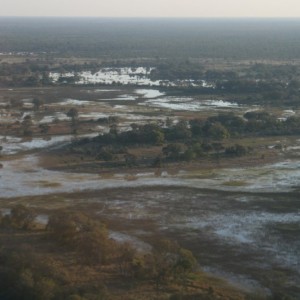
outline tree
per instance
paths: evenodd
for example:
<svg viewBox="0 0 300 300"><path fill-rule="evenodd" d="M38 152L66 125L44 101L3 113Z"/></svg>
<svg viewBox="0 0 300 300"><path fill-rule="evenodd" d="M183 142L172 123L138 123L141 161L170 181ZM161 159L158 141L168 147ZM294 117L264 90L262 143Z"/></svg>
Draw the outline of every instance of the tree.
<svg viewBox="0 0 300 300"><path fill-rule="evenodd" d="M207 131L207 137L211 139L217 140L221 140L229 137L230 135L228 131L223 125L218 122L209 125Z"/></svg>
<svg viewBox="0 0 300 300"><path fill-rule="evenodd" d="M153 246L152 255L150 258L150 262L152 269L152 275L155 281L158 290L160 284L163 284L167 282L171 279L173 270L176 263L177 257L176 253L177 253L179 247L178 244L167 239L158 239Z"/></svg>
<svg viewBox="0 0 300 300"><path fill-rule="evenodd" d="M186 121L182 120L175 125L170 128L168 128L164 131L166 131L166 136L168 140L174 140L172 141L181 140L185 140L191 137L192 133L188 126L188 124Z"/></svg>
<svg viewBox="0 0 300 300"><path fill-rule="evenodd" d="M73 123L77 120L78 116L78 110L75 108L71 108L66 114L70 119L71 117L71 119Z"/></svg>
<svg viewBox="0 0 300 300"><path fill-rule="evenodd" d="M74 213L60 212L50 216L47 225L47 229L51 236L59 242L63 244L72 245L74 242L79 231L82 230L82 226L87 222L86 218L87 218L84 214L78 213Z"/></svg>
<svg viewBox="0 0 300 300"><path fill-rule="evenodd" d="M190 146L183 154L183 159L187 161L190 161L196 158L197 155L196 154Z"/></svg>
<svg viewBox="0 0 300 300"><path fill-rule="evenodd" d="M157 168L161 168L163 163L163 160L161 155L157 155L159 156L155 157L154 162L153 160L152 166Z"/></svg>
<svg viewBox="0 0 300 300"><path fill-rule="evenodd" d="M195 136L201 136L203 133L203 128L204 122L202 120L196 119L192 119L194 120L190 120L189 122L191 129L192 134Z"/></svg>
<svg viewBox="0 0 300 300"><path fill-rule="evenodd" d="M222 151L224 150L224 145L223 147L222 143L218 142L213 142L215 143L212 143L213 150L216 151L217 155L218 154Z"/></svg>
<svg viewBox="0 0 300 300"><path fill-rule="evenodd" d="M34 98L32 102L34 106L35 111L36 110L39 110L40 106L44 103L43 102L42 100L38 98Z"/></svg>
<svg viewBox="0 0 300 300"><path fill-rule="evenodd" d="M124 155L125 159L125 162L126 166L131 167L135 166L136 164L137 166L137 159L136 155L128 153Z"/></svg>
<svg viewBox="0 0 300 300"><path fill-rule="evenodd" d="M82 262L89 265L100 264L106 263L109 257L112 252L111 241L109 240L107 231L104 226L99 226L95 225L89 227L84 230L78 232L76 239L76 248L80 257Z"/></svg>
<svg viewBox="0 0 300 300"><path fill-rule="evenodd" d="M238 144L236 144L236 145L228 147L225 150L225 154L233 156L243 156L247 154L248 150L246 147Z"/></svg>
<svg viewBox="0 0 300 300"><path fill-rule="evenodd" d="M118 128L117 124L114 123L109 126L110 128L109 132L112 136L113 135L117 136L118 134Z"/></svg>
<svg viewBox="0 0 300 300"><path fill-rule="evenodd" d="M197 265L197 261L193 254L190 250L182 248L180 248L178 252L178 255L177 260L174 267L174 273L175 277L183 286L187 286L188 274L194 270Z"/></svg>
<svg viewBox="0 0 300 300"><path fill-rule="evenodd" d="M195 143L192 145L192 149L196 156L199 157L200 157L204 156L204 152L203 145L199 143Z"/></svg>
<svg viewBox="0 0 300 300"><path fill-rule="evenodd" d="M176 160L179 159L182 152L182 146L179 144L169 144L162 149L163 153L167 158Z"/></svg>
<svg viewBox="0 0 300 300"><path fill-rule="evenodd" d="M39 126L41 133L46 135L48 132L50 128L51 127L47 124L40 124Z"/></svg>
<svg viewBox="0 0 300 300"><path fill-rule="evenodd" d="M195 266L197 265L197 261L193 255L191 251L180 247L177 243L167 239L160 238L154 242L153 247L152 254L146 257L146 266L148 263L148 272L152 277L156 283L156 287L158 290L159 285L167 283L173 280L177 280L179 279L181 283L186 283L187 277L190 272L194 270Z"/></svg>
<svg viewBox="0 0 300 300"><path fill-rule="evenodd" d="M136 251L132 246L132 245L128 243L124 243L120 245L119 245L117 249L118 254L116 258L116 261L118 265L120 274L124 276L131 276L133 275L134 267L134 263L136 256Z"/></svg>
<svg viewBox="0 0 300 300"><path fill-rule="evenodd" d="M32 134L32 129L31 131L32 124L33 124L31 115L26 115L23 120L22 123L23 131L23 135L26 136L31 136Z"/></svg>
<svg viewBox="0 0 300 300"><path fill-rule="evenodd" d="M66 114L70 119L71 117L71 126L73 130L73 133L76 133L77 131L77 130L76 126L78 117L78 110L75 108L71 108Z"/></svg>
<svg viewBox="0 0 300 300"><path fill-rule="evenodd" d="M10 214L3 217L1 221L1 225L5 227L10 227L18 229L28 229L32 227L36 216L33 210L21 204L20 204L13 207Z"/></svg>
<svg viewBox="0 0 300 300"><path fill-rule="evenodd" d="M53 239L64 245L74 248L82 261L87 264L101 264L106 262L111 253L111 244L106 227L101 223L93 220L86 215L81 213L74 213L62 212L54 215L50 216L47 226L47 229Z"/></svg>
<svg viewBox="0 0 300 300"><path fill-rule="evenodd" d="M13 208L11 212L11 219L14 224L19 228L26 229L30 228L33 224L35 218L35 214L32 209L29 209L29 208L21 204L14 207Z"/></svg>
<svg viewBox="0 0 300 300"><path fill-rule="evenodd" d="M155 124L146 124L146 125L139 127L138 135L138 139L140 143L143 143L157 145L161 145L164 141L164 134L159 126Z"/></svg>

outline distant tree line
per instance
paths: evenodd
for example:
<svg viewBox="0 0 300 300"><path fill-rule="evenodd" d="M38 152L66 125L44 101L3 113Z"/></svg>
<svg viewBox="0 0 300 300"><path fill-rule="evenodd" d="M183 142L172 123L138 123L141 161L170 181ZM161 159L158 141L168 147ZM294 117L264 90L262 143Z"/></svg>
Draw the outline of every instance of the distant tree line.
<svg viewBox="0 0 300 300"><path fill-rule="evenodd" d="M274 21L258 20L254 22L247 20L180 20L176 19L172 20L104 20L100 19L91 21L84 19L30 19L0 18L0 30L1 52L31 52L60 57L76 57L125 58L134 58L138 57L147 58L186 58L190 57L197 58L252 59L298 59L300 55L300 25L299 20Z"/></svg>

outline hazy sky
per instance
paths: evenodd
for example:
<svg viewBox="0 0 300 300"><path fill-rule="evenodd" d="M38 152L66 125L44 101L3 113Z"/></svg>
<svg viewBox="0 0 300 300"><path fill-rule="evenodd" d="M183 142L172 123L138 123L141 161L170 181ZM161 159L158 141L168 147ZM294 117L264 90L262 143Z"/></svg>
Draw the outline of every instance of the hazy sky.
<svg viewBox="0 0 300 300"><path fill-rule="evenodd" d="M300 17L300 0L0 0L0 16L93 16L116 17Z"/></svg>

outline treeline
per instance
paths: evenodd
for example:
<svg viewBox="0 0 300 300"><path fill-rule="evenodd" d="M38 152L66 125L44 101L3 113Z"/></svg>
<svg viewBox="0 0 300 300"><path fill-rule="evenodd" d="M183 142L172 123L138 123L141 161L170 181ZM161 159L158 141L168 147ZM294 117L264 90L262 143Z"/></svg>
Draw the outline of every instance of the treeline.
<svg viewBox="0 0 300 300"><path fill-rule="evenodd" d="M175 82L177 86L168 88L168 92L176 95L180 94L189 95L222 95L223 97L236 95L237 101L243 103L299 106L300 100L299 96L300 86L300 71L298 67L291 65L281 65L277 66L260 64L256 64L238 69L228 68L224 70L218 69L210 69L209 67L190 59L183 60L155 59L150 60L132 60L128 61L120 60L108 60L101 62L87 62L80 64L50 61L29 61L22 63L16 63L12 64L4 63L0 64L0 86L6 87L23 86L28 86L73 85L80 79L80 72L85 71L97 72L102 68L107 67L114 68L127 67L136 68L142 66L147 68L154 67L149 77L153 80L157 80L163 83L171 82ZM49 72L56 72L61 74L57 82L54 84L49 76ZM201 85L204 80L209 85L202 87ZM75 76L64 76L69 72L73 73Z"/></svg>
<svg viewBox="0 0 300 300"><path fill-rule="evenodd" d="M202 80L204 76L204 68L201 64L192 62L188 59L184 61L178 61L164 60L160 63L159 61L155 63L155 69L151 73L150 78L153 80L167 80L171 81L182 80L191 80L189 79L198 80Z"/></svg>
<svg viewBox="0 0 300 300"><path fill-rule="evenodd" d="M300 87L300 68L296 66L286 64L277 66L262 64L255 64L248 67L244 67L237 69L230 68L222 69L211 69L204 65L189 60L179 61L168 61L158 62L155 69L151 73L150 77L154 80L169 80L173 81L180 80L192 80L190 83L178 84L178 87L173 87L173 90L180 90L186 94L196 94L209 95L213 94L226 95L238 95L239 102L260 104L269 103L277 105L299 105L300 101L299 95ZM211 87L194 86L192 81L199 82L205 80Z"/></svg>
<svg viewBox="0 0 300 300"><path fill-rule="evenodd" d="M15 63L11 64L7 63L0 63L0 86L32 86L49 85L53 84L49 77L50 65L44 62L32 62L28 61L23 63Z"/></svg>
<svg viewBox="0 0 300 300"><path fill-rule="evenodd" d="M122 294L136 287L145 284L153 289L153 293L157 295L165 289L174 293L179 290L181 295L190 294L182 289L192 282L197 270L197 261L190 251L181 247L175 242L155 236L151 241L151 245L148 251L139 251L128 243L119 243L111 239L105 225L96 219L82 213L61 211L56 212L50 216L47 224L44 228L35 221L36 215L35 210L21 205L16 205L7 216L0 216L0 224L1 238L6 235L10 235L10 239L15 241L2 246L0 250L0 299L23 299L38 300L57 299L81 300L92 299L120 299L111 296L115 285L123 281ZM215 299L212 288L208 291L200 291L197 299ZM20 236L25 237L18 242Z"/></svg>
<svg viewBox="0 0 300 300"><path fill-rule="evenodd" d="M160 126L156 124L149 124L143 125L131 124L131 130L123 132L118 132L116 124L111 125L110 132L94 138L87 138L73 141L66 149L72 152L80 155L93 157L97 160L121 162L127 166L135 166L146 164L158 167L164 162L168 162L184 160L188 161L209 156L218 158L225 157L234 157L243 156L255 150L233 141L239 138L256 136L296 135L300 134L300 117L291 117L281 120L265 111L254 111L252 112L247 112L243 117L237 116L232 113L219 115L210 117L205 120L201 119L193 119L189 121L180 121L176 124L170 124L168 120L164 126ZM142 155L133 155L130 150L139 147L156 146L161 150L155 157L145 159Z"/></svg>
<svg viewBox="0 0 300 300"><path fill-rule="evenodd" d="M278 80L274 80L270 81L264 80L260 81L254 80L231 80L217 81L215 90L221 93L236 94L241 94L245 95L244 103L262 104L285 105L292 106L290 105L298 106L300 102L299 94L300 86L300 81L296 80L292 80L287 82L283 82Z"/></svg>
<svg viewBox="0 0 300 300"><path fill-rule="evenodd" d="M259 58L276 59L290 59L299 58L300 40L300 20L232 20L178 19L169 20L161 19L126 19L74 18L0 18L0 47L3 52L45 52L60 56L75 56L108 58L157 57L168 58L181 57L240 59L255 59Z"/></svg>
<svg viewBox="0 0 300 300"><path fill-rule="evenodd" d="M153 70L151 75L153 79L157 80L164 79L190 79L199 80L201 79L209 81L239 80L247 80L251 81L255 80L260 81L269 81L288 82L292 80L300 79L300 68L295 65L286 63L277 65L258 63L251 64L248 66L243 65L238 67L230 66L224 66L223 68L209 67L204 64L206 63L201 63L194 59L176 60L163 59L165 60L159 60L153 61L153 65L157 68Z"/></svg>

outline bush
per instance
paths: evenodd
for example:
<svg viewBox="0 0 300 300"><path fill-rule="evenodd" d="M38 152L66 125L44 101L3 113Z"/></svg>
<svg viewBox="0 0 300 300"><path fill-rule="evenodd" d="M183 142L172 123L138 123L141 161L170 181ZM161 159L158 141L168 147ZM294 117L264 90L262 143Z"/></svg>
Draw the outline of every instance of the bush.
<svg viewBox="0 0 300 300"><path fill-rule="evenodd" d="M12 208L11 212L10 214L3 217L2 216L1 222L1 226L6 228L25 229L29 229L34 226L34 221L36 216L33 210L23 205L19 204Z"/></svg>
<svg viewBox="0 0 300 300"><path fill-rule="evenodd" d="M93 220L87 216L81 213L75 213L61 212L50 217L47 225L47 229L50 233L50 237L54 239L63 245L69 246L75 249L80 258L81 261L87 264L101 264L105 263L112 253L110 250L112 243L109 239L108 233L105 226L101 223Z"/></svg>
<svg viewBox="0 0 300 300"><path fill-rule="evenodd" d="M235 156L243 156L247 154L248 150L247 148L241 145L237 144L236 145L228 147L225 149L225 153L226 155Z"/></svg>

